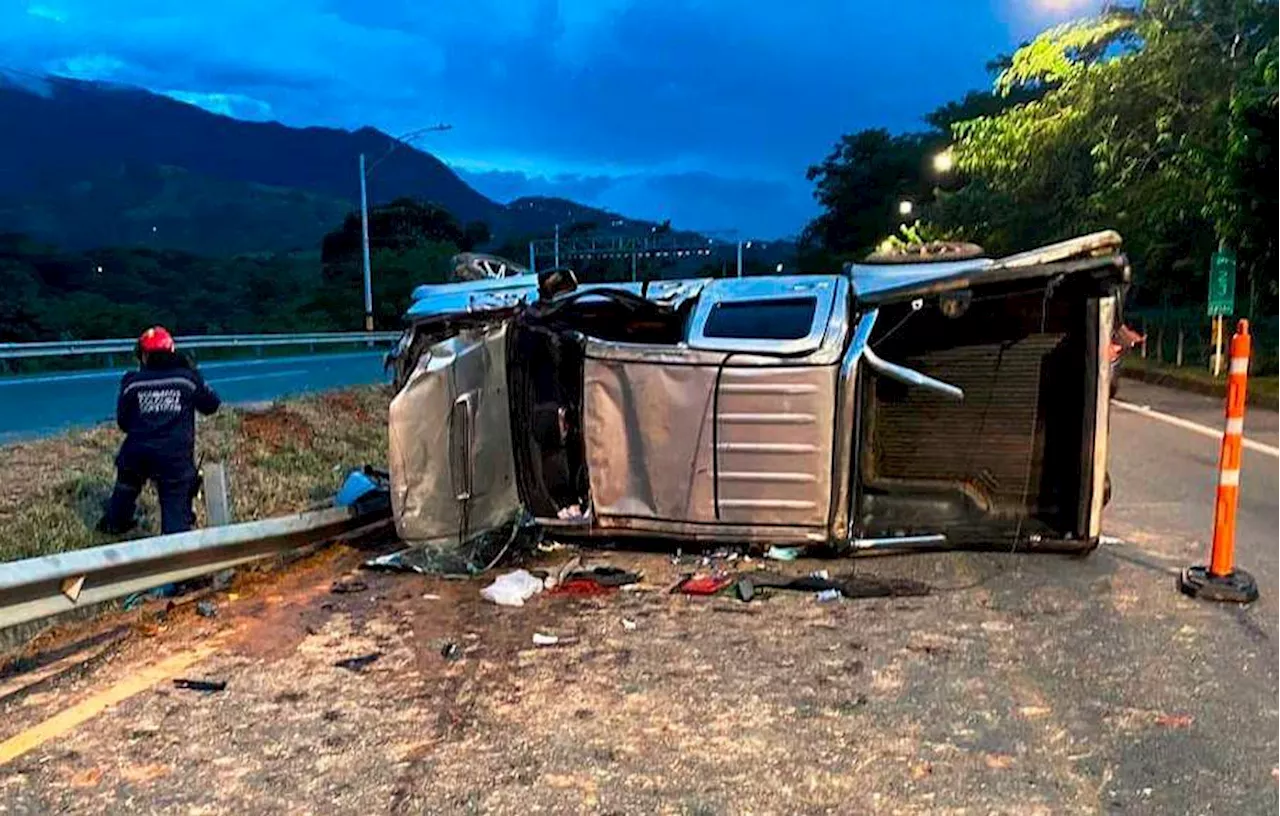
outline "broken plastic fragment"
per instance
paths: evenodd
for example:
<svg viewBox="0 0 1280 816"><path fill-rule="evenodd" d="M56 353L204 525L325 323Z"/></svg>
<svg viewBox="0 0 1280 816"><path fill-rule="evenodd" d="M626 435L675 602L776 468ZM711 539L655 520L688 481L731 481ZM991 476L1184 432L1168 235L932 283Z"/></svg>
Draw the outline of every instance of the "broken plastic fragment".
<svg viewBox="0 0 1280 816"><path fill-rule="evenodd" d="M557 636L541 633L534 633L532 640L535 646L549 646L558 644L560 640Z"/></svg>
<svg viewBox="0 0 1280 816"><path fill-rule="evenodd" d="M771 546L766 553L766 557L773 560L786 561L794 561L799 555L799 548L793 547L783 547Z"/></svg>
<svg viewBox="0 0 1280 816"><path fill-rule="evenodd" d="M521 569L501 576L491 584L480 591L482 597L498 605L519 607L524 605L524 601L541 591L544 586L543 580L531 575L528 571Z"/></svg>

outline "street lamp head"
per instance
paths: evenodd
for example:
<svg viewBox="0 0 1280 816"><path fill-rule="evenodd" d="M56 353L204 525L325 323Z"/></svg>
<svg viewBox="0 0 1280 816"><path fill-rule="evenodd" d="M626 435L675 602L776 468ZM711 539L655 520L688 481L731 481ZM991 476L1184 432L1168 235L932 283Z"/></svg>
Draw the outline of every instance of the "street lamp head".
<svg viewBox="0 0 1280 816"><path fill-rule="evenodd" d="M951 148L947 148L934 155L932 161L934 170L939 173L948 173L954 168L954 157Z"/></svg>
<svg viewBox="0 0 1280 816"><path fill-rule="evenodd" d="M909 200L901 200L898 205L898 211L900 215L905 216L910 215L914 208L913 202Z"/></svg>

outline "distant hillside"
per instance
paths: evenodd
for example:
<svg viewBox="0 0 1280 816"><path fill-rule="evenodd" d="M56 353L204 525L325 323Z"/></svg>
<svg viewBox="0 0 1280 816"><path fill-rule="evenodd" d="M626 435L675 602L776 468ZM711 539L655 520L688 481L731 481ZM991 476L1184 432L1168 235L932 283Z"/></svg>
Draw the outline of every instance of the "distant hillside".
<svg viewBox="0 0 1280 816"><path fill-rule="evenodd" d="M358 154L381 157L392 143L388 136L369 127L353 132L329 128L291 128L280 124L240 121L139 89L57 78L36 81L0 75L0 230L31 229L41 238L73 247L91 246L111 235L123 240L136 236L135 221L143 210L168 217L169 230L144 238L172 248L201 249L181 237L203 229L219 233L245 230L241 243L260 250L289 249L300 240L314 245L358 199ZM371 178L370 194L373 204L407 196L439 203L462 222L483 220L495 226L507 222L506 207L479 194L438 159L422 151L401 146L385 160ZM303 204L296 213L281 205L291 199ZM108 191L98 188L112 183L120 189Z"/></svg>
<svg viewBox="0 0 1280 816"><path fill-rule="evenodd" d="M489 227L496 244L551 236L557 224L570 233L642 237L659 225L557 198L528 196L503 205L483 196L431 154L403 144L382 159L394 142L387 134L368 127L356 131L237 120L143 89L61 78L42 78L0 71L0 232L21 232L74 251L115 244L221 255L314 248L358 204L358 155L380 161L368 184L371 206L406 197L443 206L461 224L483 220ZM675 240L701 240L697 233L676 231Z"/></svg>
<svg viewBox="0 0 1280 816"><path fill-rule="evenodd" d="M564 230L576 228L579 232L605 237L625 236L630 237L650 234L654 227L658 226L656 222L634 219L612 212L584 205L563 198L539 196L528 196L510 201L507 205L507 222L511 228L548 236L552 235L557 224ZM673 231L672 235L681 240L696 240L702 238L697 233L686 231Z"/></svg>
<svg viewBox="0 0 1280 816"><path fill-rule="evenodd" d="M110 246L170 249L212 256L266 251L317 250L321 236L341 222L352 207L349 201L304 190L233 181L199 175L182 168L149 164L121 164L113 166L105 164L86 170L83 178L72 183L54 184L22 195L0 198L0 230L24 233L76 250Z"/></svg>

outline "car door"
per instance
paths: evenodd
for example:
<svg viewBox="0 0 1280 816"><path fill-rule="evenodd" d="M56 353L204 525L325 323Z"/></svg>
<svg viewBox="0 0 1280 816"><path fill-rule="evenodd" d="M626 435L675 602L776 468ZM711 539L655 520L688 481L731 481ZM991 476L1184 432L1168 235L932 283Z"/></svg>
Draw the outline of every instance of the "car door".
<svg viewBox="0 0 1280 816"><path fill-rule="evenodd" d="M507 352L509 321L478 322L427 348L389 408L389 457L393 508L398 534L409 543L460 544L514 521L521 513L512 452L510 412L507 381Z"/></svg>

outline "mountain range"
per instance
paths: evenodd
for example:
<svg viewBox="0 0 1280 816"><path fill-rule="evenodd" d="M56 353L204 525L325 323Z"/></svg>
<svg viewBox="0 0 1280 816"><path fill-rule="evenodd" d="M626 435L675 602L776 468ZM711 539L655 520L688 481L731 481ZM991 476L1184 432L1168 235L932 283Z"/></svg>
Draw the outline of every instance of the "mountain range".
<svg viewBox="0 0 1280 816"><path fill-rule="evenodd" d="M478 193L440 160L369 126L353 131L319 127L293 128L274 122L242 121L139 88L53 77L0 72L0 232L19 232L72 250L106 246L147 246L209 255L310 250L357 205L359 192L358 155L381 161L368 182L371 207L403 196L433 202L450 211L459 222L485 221L497 242L550 236L557 224L594 223L609 235L648 235L656 225L557 198L527 197L503 204Z"/></svg>

